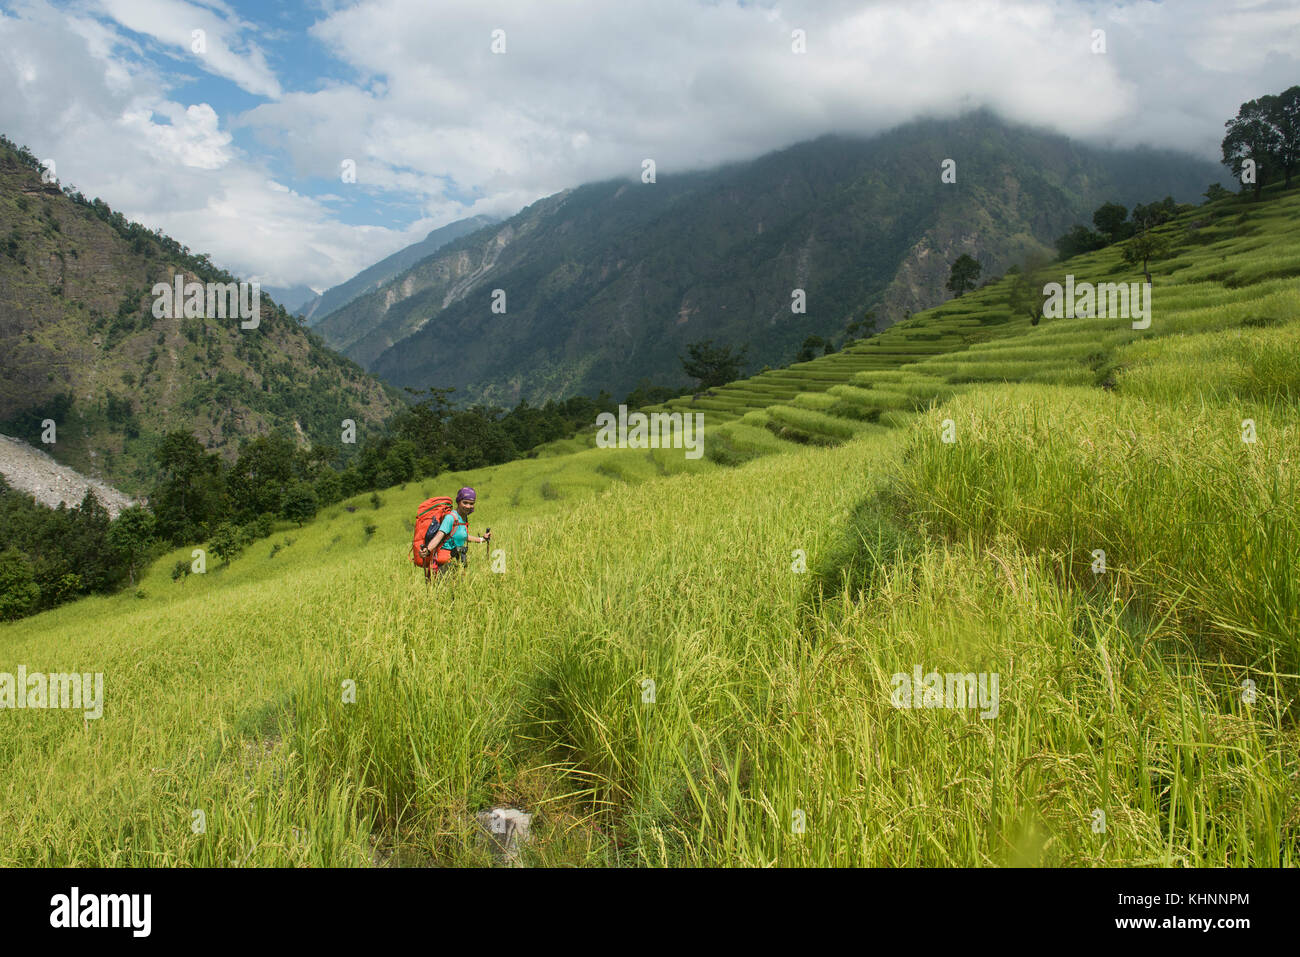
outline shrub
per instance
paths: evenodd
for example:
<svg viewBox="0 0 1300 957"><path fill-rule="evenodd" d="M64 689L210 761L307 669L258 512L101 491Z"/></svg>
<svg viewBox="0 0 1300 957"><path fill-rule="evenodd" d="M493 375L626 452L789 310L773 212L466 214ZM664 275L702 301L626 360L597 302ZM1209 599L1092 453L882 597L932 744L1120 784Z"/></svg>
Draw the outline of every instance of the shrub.
<svg viewBox="0 0 1300 957"><path fill-rule="evenodd" d="M16 549L11 547L0 553L0 620L11 620L19 618L28 613L35 605L40 597L40 588L35 582L30 561Z"/></svg>
<svg viewBox="0 0 1300 957"><path fill-rule="evenodd" d="M292 483L286 492L282 512L285 518L297 523L300 527L315 516L319 506L317 495L313 487L305 482L299 481Z"/></svg>
<svg viewBox="0 0 1300 957"><path fill-rule="evenodd" d="M315 481L315 491L319 507L332 504L338 501L342 494L342 485L339 473L327 467Z"/></svg>
<svg viewBox="0 0 1300 957"><path fill-rule="evenodd" d="M210 550L221 559L222 565L228 565L230 561L241 553L246 542L243 530L236 527L227 522L219 525L213 533L209 545Z"/></svg>

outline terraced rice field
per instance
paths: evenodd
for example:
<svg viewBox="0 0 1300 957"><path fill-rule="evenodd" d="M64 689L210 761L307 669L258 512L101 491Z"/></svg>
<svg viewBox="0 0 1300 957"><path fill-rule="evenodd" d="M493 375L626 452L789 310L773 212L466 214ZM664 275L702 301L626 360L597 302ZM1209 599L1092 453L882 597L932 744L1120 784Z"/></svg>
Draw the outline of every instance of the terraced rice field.
<svg viewBox="0 0 1300 957"><path fill-rule="evenodd" d="M1300 271L1300 199L1284 195L1271 202L1246 208L1233 198L1190 209L1156 230L1172 242L1172 254L1152 264L1152 321L1149 329L1133 329L1129 318L1045 319L1034 326L1027 315L1012 315L1009 308L1010 279L1003 278L824 357L756 375L701 394L674 399L660 409L704 413L713 457L728 462L783 447L787 443L835 444L879 425L901 425L914 414L979 384L1009 382L1110 387L1127 346L1149 340L1239 326L1268 325L1294 314L1296 286ZM1068 273L1078 282L1140 282L1141 272L1123 262L1117 245L1055 265L1048 278L1062 283ZM766 429L778 442L775 447L759 441L755 429Z"/></svg>

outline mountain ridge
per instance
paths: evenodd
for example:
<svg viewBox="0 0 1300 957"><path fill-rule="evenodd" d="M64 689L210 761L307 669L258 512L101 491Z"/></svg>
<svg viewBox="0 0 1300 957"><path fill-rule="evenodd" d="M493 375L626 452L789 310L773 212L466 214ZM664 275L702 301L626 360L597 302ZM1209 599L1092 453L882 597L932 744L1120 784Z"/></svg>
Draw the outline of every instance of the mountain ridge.
<svg viewBox="0 0 1300 957"><path fill-rule="evenodd" d="M912 311L939 304L951 259L965 252L981 259L988 277L1037 252L1104 201L1145 202L1168 194L1187 200L1224 175L1216 165L1164 150L1104 151L979 111L950 120L918 120L869 139L831 134L744 162L705 171L659 176L652 185L625 178L586 184L537 201L502 223L459 239L333 314L319 329L333 346L395 386L455 386L461 399L506 404L598 391L625 392L645 376L667 385L686 384L677 359L688 342L709 338L733 347L748 347L750 364L785 364L808 335L835 336L848 321L875 307L886 325ZM956 159L956 183L941 182L941 163ZM795 289L807 293L807 313L790 311ZM494 289L505 291L506 315L491 311Z"/></svg>
<svg viewBox="0 0 1300 957"><path fill-rule="evenodd" d="M227 283L236 279L165 235L130 222L102 202L42 180L35 156L3 139L0 152L0 431L46 449L62 464L136 495L147 489L157 469L152 450L165 432L179 429L193 434L209 449L230 460L245 440L280 429L303 443L333 444L346 456L353 447L338 446L342 419L353 419L360 442L403 404L399 394L327 348L322 340L263 294L257 328L242 329L239 320L210 318L156 319L152 307L154 285L176 280ZM46 422L54 422L53 443L42 443Z"/></svg>
<svg viewBox="0 0 1300 957"><path fill-rule="evenodd" d="M363 269L350 279L326 290L317 296L306 300L299 310L310 327L316 327L331 314L371 289L404 272L417 262L458 238L500 221L496 217L477 215L456 221L429 232L423 240L408 246Z"/></svg>

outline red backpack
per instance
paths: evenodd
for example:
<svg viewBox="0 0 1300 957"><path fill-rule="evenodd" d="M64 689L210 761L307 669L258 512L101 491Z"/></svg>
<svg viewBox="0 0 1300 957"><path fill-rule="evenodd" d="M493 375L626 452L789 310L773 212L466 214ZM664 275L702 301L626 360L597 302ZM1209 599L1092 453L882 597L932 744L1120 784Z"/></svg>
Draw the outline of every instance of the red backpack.
<svg viewBox="0 0 1300 957"><path fill-rule="evenodd" d="M412 560L416 566L425 568L427 576L435 560L432 552L427 558L420 557L420 550L424 543L426 534L432 522L440 524L445 516L453 510L455 504L450 496L439 496L425 500L418 508L413 537Z"/></svg>

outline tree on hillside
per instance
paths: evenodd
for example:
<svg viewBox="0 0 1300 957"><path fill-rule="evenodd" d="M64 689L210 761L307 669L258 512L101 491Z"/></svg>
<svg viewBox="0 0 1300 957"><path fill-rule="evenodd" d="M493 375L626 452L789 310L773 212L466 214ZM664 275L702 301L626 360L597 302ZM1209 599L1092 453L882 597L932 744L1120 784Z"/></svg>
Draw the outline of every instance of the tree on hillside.
<svg viewBox="0 0 1300 957"><path fill-rule="evenodd" d="M1024 315L1028 317L1032 325L1037 326L1042 319L1043 291L1046 280L1043 272L1047 265L1046 257L1036 254L1030 256L1023 267L1014 267L1007 272L1012 278L1009 291L1009 308L1013 316Z"/></svg>
<svg viewBox="0 0 1300 957"><path fill-rule="evenodd" d="M1134 207L1132 214L1132 220L1136 230L1141 231L1149 230L1174 218L1177 213L1177 204L1171 196L1166 196L1163 200L1146 204L1139 204Z"/></svg>
<svg viewBox="0 0 1300 957"><path fill-rule="evenodd" d="M712 339L687 345L689 358L678 357L687 375L698 380L700 389L707 389L725 384L739 378L741 365L747 348L737 353L733 353L730 347L715 347Z"/></svg>
<svg viewBox="0 0 1300 957"><path fill-rule="evenodd" d="M121 563L108 543L108 534L112 523L108 511L89 487L78 507L68 511L67 516L72 526L69 531L72 539L64 547L77 558L72 565L61 572L75 574L81 579L84 591L109 591L121 582L122 574ZM50 579L43 581L38 577L38 583L42 588L43 605L58 589L49 589Z"/></svg>
<svg viewBox="0 0 1300 957"><path fill-rule="evenodd" d="M828 344L822 337L814 335L810 335L804 341L801 348L796 357L796 362L803 362L810 361L816 357L818 350L822 350L825 355L825 348Z"/></svg>
<svg viewBox="0 0 1300 957"><path fill-rule="evenodd" d="M156 535L175 546L201 540L205 535L208 524L223 519L226 511L224 480L218 456L207 452L198 440L186 432L177 431L166 435L153 455L162 474L149 495L150 507L156 516Z"/></svg>
<svg viewBox="0 0 1300 957"><path fill-rule="evenodd" d="M1108 202L1097 208L1093 215L1093 223L1099 233L1107 237L1108 241L1112 243L1126 238L1132 234L1134 230L1133 225L1127 222L1128 212L1124 206L1116 203Z"/></svg>
<svg viewBox="0 0 1300 957"><path fill-rule="evenodd" d="M107 541L109 547L119 554L128 568L131 587L135 585L137 568L144 562L155 541L155 516L140 506L133 506L122 511L108 528Z"/></svg>
<svg viewBox="0 0 1300 957"><path fill-rule="evenodd" d="M215 529L209 542L209 548L221 561L223 565L227 565L242 552L246 540L240 529L227 522L222 524Z"/></svg>
<svg viewBox="0 0 1300 957"><path fill-rule="evenodd" d="M319 506L317 494L312 485L304 481L294 481L285 493L282 513L286 519L296 522L300 527L315 516Z"/></svg>
<svg viewBox="0 0 1300 957"><path fill-rule="evenodd" d="M325 472L330 470L329 466L338 456L338 449L330 446L313 444L309 451L302 455L302 465L306 478L313 481Z"/></svg>
<svg viewBox="0 0 1300 957"><path fill-rule="evenodd" d="M127 579L128 572L119 554L108 542L110 520L107 511L91 490L87 490L80 504L71 508L62 503L54 509L41 504L29 495L9 488L0 481L0 549L12 548L21 555L37 593L31 604L14 614L35 613L92 592L108 592ZM26 589L15 586L11 591L11 598ZM18 574L12 566L7 574Z"/></svg>
<svg viewBox="0 0 1300 957"><path fill-rule="evenodd" d="M517 451L529 450L542 443L552 441L570 434L571 424L552 400L542 407L532 407L524 398L502 421L502 426ZM641 401L641 396L634 392L625 401L629 408L634 408L638 404L653 404L653 402ZM642 385L649 387L649 380L642 379Z"/></svg>
<svg viewBox="0 0 1300 957"><path fill-rule="evenodd" d="M476 406L467 410L459 411L452 415L447 427L447 468L454 471L462 471L504 463L516 455L516 449L509 435L497 419L500 410Z"/></svg>
<svg viewBox="0 0 1300 957"><path fill-rule="evenodd" d="M955 293L958 298L966 291L974 288L981 272L981 267L977 260L966 254L962 254L953 264L947 285L947 289Z"/></svg>
<svg viewBox="0 0 1300 957"><path fill-rule="evenodd" d="M392 421L391 430L397 437L408 440L413 444L419 458L436 462L442 459L446 442L446 424L451 414L450 388L431 388L427 390L416 390L408 387L406 391L412 396L411 404L399 411Z"/></svg>
<svg viewBox="0 0 1300 957"><path fill-rule="evenodd" d="M342 490L340 473L331 468L325 468L315 481L314 486L319 506L326 506L334 504L342 498Z"/></svg>
<svg viewBox="0 0 1300 957"><path fill-rule="evenodd" d="M1013 278L1009 291L1008 307L1013 316L1020 315L1027 315L1032 325L1036 325L1041 321L1042 305L1042 297L1024 274L1020 273Z"/></svg>
<svg viewBox="0 0 1300 957"><path fill-rule="evenodd" d="M1260 100L1253 100L1241 105L1236 116L1224 124L1228 131L1221 144L1222 163L1230 168L1234 177L1240 181L1249 160L1254 162L1254 199L1259 200L1262 188L1271 174L1274 161L1280 151L1280 133L1270 120L1268 105Z"/></svg>
<svg viewBox="0 0 1300 957"><path fill-rule="evenodd" d="M419 477L418 451L413 443L404 438L391 443L383 458L382 469L387 472L390 478L389 484L403 483Z"/></svg>
<svg viewBox="0 0 1300 957"><path fill-rule="evenodd" d="M237 461L230 471L227 484L236 520L244 523L263 513L278 514L281 509L284 492L294 477L296 448L294 442L282 433L257 437L241 450Z"/></svg>
<svg viewBox="0 0 1300 957"><path fill-rule="evenodd" d="M852 320L845 325L845 343L856 338L864 338L875 334L877 327L877 318L875 310L868 310L861 318Z"/></svg>
<svg viewBox="0 0 1300 957"><path fill-rule="evenodd" d="M682 394L680 389L675 389L654 385L649 378L641 377L635 389L628 393L623 402L629 410L642 407L661 404Z"/></svg>
<svg viewBox="0 0 1300 957"><path fill-rule="evenodd" d="M1107 243L1106 237L1097 232L1082 225L1075 225L1065 234L1055 240L1054 245L1057 250L1059 259L1063 260L1104 247Z"/></svg>
<svg viewBox="0 0 1300 957"><path fill-rule="evenodd" d="M1141 232L1126 242L1123 248L1122 255L1124 262L1131 265L1141 264L1146 281L1149 285L1152 281L1149 269L1149 260L1159 258L1167 253L1169 249L1169 242L1167 238L1143 229Z"/></svg>
<svg viewBox="0 0 1300 957"><path fill-rule="evenodd" d="M1275 131L1274 146L1274 164L1283 171L1285 188L1290 188L1292 175L1300 165L1300 84L1289 88L1279 95L1264 96L1261 100L1266 118Z"/></svg>

